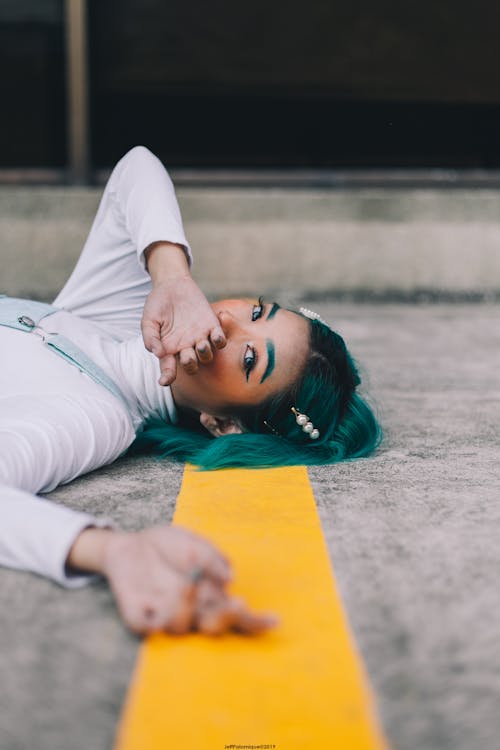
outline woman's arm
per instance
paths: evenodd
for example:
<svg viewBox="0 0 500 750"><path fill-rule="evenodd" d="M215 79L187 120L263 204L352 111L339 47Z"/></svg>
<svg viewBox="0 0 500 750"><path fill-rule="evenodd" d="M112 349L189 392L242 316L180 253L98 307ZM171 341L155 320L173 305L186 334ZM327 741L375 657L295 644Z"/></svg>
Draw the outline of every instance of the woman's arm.
<svg viewBox="0 0 500 750"><path fill-rule="evenodd" d="M161 359L162 384L168 384L176 377L176 354L188 371L196 371L198 362L210 361L212 354L211 346L220 347L225 346L225 338L218 321L207 301L190 274L191 252L184 232L181 215L171 180L162 163L146 148L139 146L129 151L116 165L107 184L92 228L75 270L54 303L83 317L90 317L121 339L137 334L141 320L145 346Z"/></svg>
<svg viewBox="0 0 500 750"><path fill-rule="evenodd" d="M106 519L98 519L87 513L79 513L37 496L41 492L46 492L87 472L112 462L129 446L135 436L128 417L120 402L91 381L75 372L74 377L80 381L81 392L71 394L62 392L58 395L15 396L0 398L0 565L34 572L52 579L65 586L80 586L83 580L68 579L65 569L66 557L73 542L86 526L110 525Z"/></svg>
<svg viewBox="0 0 500 750"><path fill-rule="evenodd" d="M116 458L134 436L127 437L130 424L119 403L112 397L70 396L23 398L23 410L19 409L19 399L3 399L0 432L0 565L43 575L66 587L82 586L95 573L104 575L108 580L125 623L135 632L144 633L160 630L183 633L192 628L215 634L231 629L252 633L269 626L272 622L269 618L252 615L241 602L230 597L224 588L231 575L227 561L209 542L184 529L162 526L131 534L111 529L109 521L75 511L35 495Z"/></svg>
<svg viewBox="0 0 500 750"><path fill-rule="evenodd" d="M34 573L50 579L67 588L75 588L85 585L92 577L88 572L70 576L65 565L70 548L85 528L92 526L109 525L109 520L96 518L89 514L76 511L12 486L0 483L0 509L2 517L0 528L0 565L12 569Z"/></svg>
<svg viewBox="0 0 500 750"><path fill-rule="evenodd" d="M110 180L110 187L131 238L137 249L139 259L151 276L153 288L147 300L142 318L142 329L145 346L159 357L162 371L161 384L168 385L176 378L176 354L180 363L189 373L197 372L199 360L202 364L212 360L211 344L217 348L225 347L226 340L218 320L200 289L191 277L190 266L192 258L190 248L185 239L181 216L171 179L160 160L144 147L138 146L131 150L117 165ZM167 215L169 226L164 226Z"/></svg>
<svg viewBox="0 0 500 750"><path fill-rule="evenodd" d="M119 338L124 339L137 335L146 298L151 290L151 279L145 265L144 251L155 242L163 242L182 247L187 261L191 262L191 252L185 235L179 208L170 177L160 161L146 148L139 146L129 151L115 166L106 185L88 237L75 268L53 304L99 323Z"/></svg>
<svg viewBox="0 0 500 750"><path fill-rule="evenodd" d="M0 527L0 565L43 575L68 588L81 587L96 574L106 577L113 593L122 619L133 632L144 634L161 630L181 634L193 629L209 634L220 634L231 629L246 633L257 633L273 625L275 618L251 613L244 604L227 593L225 587L231 577L231 569L225 557L208 541L184 529L165 526L153 527L140 532L128 533L105 527L108 522L73 510L14 488L0 486L0 502L2 510L2 523Z"/></svg>

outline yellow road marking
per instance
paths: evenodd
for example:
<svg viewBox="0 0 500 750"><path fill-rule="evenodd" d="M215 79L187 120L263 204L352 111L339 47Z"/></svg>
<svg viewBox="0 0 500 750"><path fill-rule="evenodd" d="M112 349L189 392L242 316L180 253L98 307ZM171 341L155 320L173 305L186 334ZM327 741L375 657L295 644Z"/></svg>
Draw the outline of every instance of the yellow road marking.
<svg viewBox="0 0 500 750"><path fill-rule="evenodd" d="M236 574L233 590L257 610L276 612L282 623L273 631L258 637L229 635L214 639L196 634L180 637L154 635L143 643L118 733L116 750L222 750L226 747L273 748L280 750L382 750L386 745L375 716L370 689L351 637L334 582L306 468L300 467L266 470L228 470L213 472L197 472L187 466L174 521L210 537L232 560Z"/></svg>

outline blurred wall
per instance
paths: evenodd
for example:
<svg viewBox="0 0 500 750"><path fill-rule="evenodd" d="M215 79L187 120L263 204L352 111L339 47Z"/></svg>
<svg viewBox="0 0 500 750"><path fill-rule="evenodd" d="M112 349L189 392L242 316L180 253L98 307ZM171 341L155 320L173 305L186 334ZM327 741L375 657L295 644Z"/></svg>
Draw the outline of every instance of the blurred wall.
<svg viewBox="0 0 500 750"><path fill-rule="evenodd" d="M458 166L491 167L500 166L500 5L492 0L478 0L473 4L464 0L359 0L349 3L339 0L324 0L236 3L232 0L169 0L87 0L91 119L90 140L94 166L108 167L131 145L144 142L172 166ZM0 122L0 166L58 166L64 163L67 151L65 131L64 0L2 0L0 7L0 97L4 105Z"/></svg>

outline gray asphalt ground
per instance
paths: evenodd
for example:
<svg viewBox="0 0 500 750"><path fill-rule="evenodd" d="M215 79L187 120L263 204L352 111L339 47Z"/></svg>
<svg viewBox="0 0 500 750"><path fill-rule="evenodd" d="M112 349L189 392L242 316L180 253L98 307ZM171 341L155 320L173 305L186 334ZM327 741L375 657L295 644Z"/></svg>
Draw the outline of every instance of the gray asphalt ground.
<svg viewBox="0 0 500 750"><path fill-rule="evenodd" d="M349 619L375 691L385 730L394 750L496 750L500 745L500 700L499 595L500 546L499 542L500 486L498 467L500 440L500 306L478 305L393 306L309 303L343 333L362 369L385 429L385 441L376 456L347 464L311 469L310 475L335 572ZM29 574L0 570L2 617L0 648L2 679L0 683L0 750L109 750L139 643L120 624L109 592L102 582L72 593ZM171 518L182 475L182 466L139 458L123 460L51 494L54 500L109 515L128 529Z"/></svg>

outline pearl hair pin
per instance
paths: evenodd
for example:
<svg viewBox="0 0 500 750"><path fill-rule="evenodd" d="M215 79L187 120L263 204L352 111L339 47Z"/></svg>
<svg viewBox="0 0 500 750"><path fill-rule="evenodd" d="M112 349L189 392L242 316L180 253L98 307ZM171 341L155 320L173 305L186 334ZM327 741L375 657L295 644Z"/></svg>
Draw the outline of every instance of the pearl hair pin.
<svg viewBox="0 0 500 750"><path fill-rule="evenodd" d="M326 325L327 325L326 321L317 313L307 308L301 307L300 306L299 311L299 312L306 317L312 320L317 320L322 323Z"/></svg>
<svg viewBox="0 0 500 750"><path fill-rule="evenodd" d="M314 427L313 423L310 421L308 416L304 414L299 412L295 407L291 407L291 411L295 414L296 420L297 425L301 427L304 433L308 434L311 439L314 440L319 439L320 433L318 429Z"/></svg>

